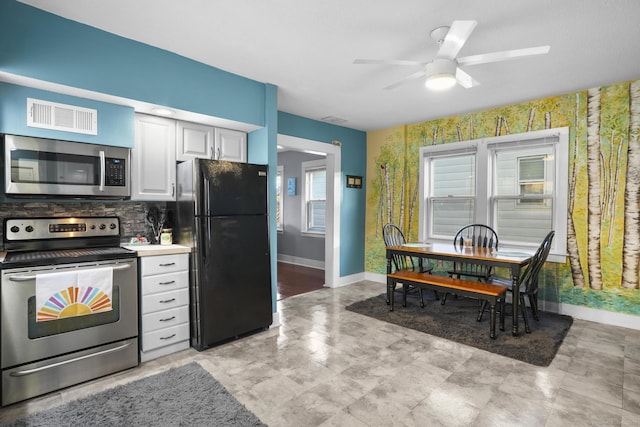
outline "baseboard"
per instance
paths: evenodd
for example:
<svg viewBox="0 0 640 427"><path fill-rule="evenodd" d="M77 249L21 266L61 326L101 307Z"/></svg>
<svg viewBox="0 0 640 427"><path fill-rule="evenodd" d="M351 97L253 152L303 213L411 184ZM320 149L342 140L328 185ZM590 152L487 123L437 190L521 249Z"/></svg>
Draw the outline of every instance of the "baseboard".
<svg viewBox="0 0 640 427"><path fill-rule="evenodd" d="M297 265L313 268L320 269L325 269L325 263L324 261L309 259L288 255L279 254L277 256L277 261L280 262Z"/></svg>
<svg viewBox="0 0 640 427"><path fill-rule="evenodd" d="M380 283L382 283L386 284L386 274L381 274L369 272L365 272L365 280L368 280Z"/></svg>
<svg viewBox="0 0 640 427"><path fill-rule="evenodd" d="M539 300L540 310L561 314L569 315L575 318L609 325L623 327L633 329L640 330L640 325L638 321L639 317L637 316L594 309L592 308L548 301L543 300ZM367 280L386 284L386 274L381 274L366 272L365 276Z"/></svg>
<svg viewBox="0 0 640 427"><path fill-rule="evenodd" d="M329 287L335 288L344 286L365 280L366 280L366 273L358 273L356 274L347 276L339 277L337 283Z"/></svg>
<svg viewBox="0 0 640 427"><path fill-rule="evenodd" d="M600 323L632 329L640 330L640 325L638 321L639 317L632 315L612 312L585 307L561 303L558 303L540 300L540 310L569 315L575 318Z"/></svg>
<svg viewBox="0 0 640 427"><path fill-rule="evenodd" d="M279 312L275 312L273 313L272 314L272 323L270 326L270 328L280 327L279 314Z"/></svg>

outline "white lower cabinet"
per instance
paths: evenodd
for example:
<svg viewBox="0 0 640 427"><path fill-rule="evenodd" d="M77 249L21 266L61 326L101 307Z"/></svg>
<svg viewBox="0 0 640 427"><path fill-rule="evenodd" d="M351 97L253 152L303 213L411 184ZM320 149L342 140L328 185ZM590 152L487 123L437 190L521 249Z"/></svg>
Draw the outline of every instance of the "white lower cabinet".
<svg viewBox="0 0 640 427"><path fill-rule="evenodd" d="M141 315L141 327L140 354L142 362L185 349L190 347L189 298L189 254L179 254L148 256L140 257Z"/></svg>

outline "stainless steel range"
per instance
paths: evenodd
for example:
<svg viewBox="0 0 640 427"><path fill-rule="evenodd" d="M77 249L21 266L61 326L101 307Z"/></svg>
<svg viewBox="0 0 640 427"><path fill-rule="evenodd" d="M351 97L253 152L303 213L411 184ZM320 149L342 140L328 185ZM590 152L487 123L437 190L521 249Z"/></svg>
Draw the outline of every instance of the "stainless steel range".
<svg viewBox="0 0 640 427"><path fill-rule="evenodd" d="M120 247L120 226L118 217L99 217L73 218L10 218L4 220L4 243L7 254L1 265L0 324L0 335L2 379L2 406L6 405L138 365L138 313L137 260L135 252Z"/></svg>

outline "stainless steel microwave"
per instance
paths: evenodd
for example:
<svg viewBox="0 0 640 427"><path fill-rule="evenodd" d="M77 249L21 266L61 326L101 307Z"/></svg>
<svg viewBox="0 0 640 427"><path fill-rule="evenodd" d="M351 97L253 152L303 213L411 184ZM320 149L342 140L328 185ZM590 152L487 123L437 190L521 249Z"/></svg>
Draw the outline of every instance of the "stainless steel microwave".
<svg viewBox="0 0 640 427"><path fill-rule="evenodd" d="M6 196L19 197L73 197L112 198L125 199L130 197L130 149L126 148L12 135L3 135L4 187Z"/></svg>

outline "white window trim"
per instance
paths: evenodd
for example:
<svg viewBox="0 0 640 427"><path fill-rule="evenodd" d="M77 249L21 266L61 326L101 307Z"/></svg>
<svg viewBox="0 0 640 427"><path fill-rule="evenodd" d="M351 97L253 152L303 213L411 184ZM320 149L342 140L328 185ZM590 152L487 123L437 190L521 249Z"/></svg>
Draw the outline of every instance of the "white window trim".
<svg viewBox="0 0 640 427"><path fill-rule="evenodd" d="M301 163L301 183L300 187L301 201L301 234L310 237L324 238L326 231L322 231L308 230L307 215L307 192L306 171L309 169L314 169L324 167L326 171L326 159L321 159L319 160L307 161ZM325 211L325 219L327 214ZM325 203L325 210L327 205Z"/></svg>
<svg viewBox="0 0 640 427"><path fill-rule="evenodd" d="M276 229L278 233L284 233L284 209L285 183L284 170L284 166L280 165L277 168L277 173L280 177L280 201L278 202L280 211L280 217L281 223L279 228L276 223Z"/></svg>
<svg viewBox="0 0 640 427"><path fill-rule="evenodd" d="M429 238L431 234L429 221L425 221L428 206L426 204L429 189L425 177L430 176L429 164L427 160L431 157L442 156L449 154L476 153L476 163L475 222L489 224L492 217L490 197L494 190L488 187L493 181L492 151L502 144L513 146L525 146L536 140L552 137L559 138L554 147L555 163L554 195L566 194L566 197L555 197L553 207L553 227L555 235L548 260L554 262L565 263L566 259L568 193L569 145L569 127L564 127L474 140L421 147L419 152L420 156L420 169L419 188L421 196L419 202L420 219L419 224L419 240L439 240L447 243L451 240ZM517 249L530 250L533 248L512 246Z"/></svg>

